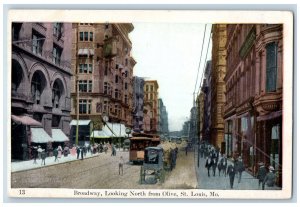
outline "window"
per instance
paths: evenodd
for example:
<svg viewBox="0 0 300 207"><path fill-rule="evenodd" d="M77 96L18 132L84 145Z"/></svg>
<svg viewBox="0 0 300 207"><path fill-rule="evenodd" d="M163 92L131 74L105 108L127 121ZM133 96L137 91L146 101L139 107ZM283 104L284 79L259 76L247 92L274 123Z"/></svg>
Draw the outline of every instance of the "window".
<svg viewBox="0 0 300 207"><path fill-rule="evenodd" d="M105 63L104 75L107 76L108 74L109 64L107 60Z"/></svg>
<svg viewBox="0 0 300 207"><path fill-rule="evenodd" d="M116 75L115 78L115 83L118 83L118 75Z"/></svg>
<svg viewBox="0 0 300 207"><path fill-rule="evenodd" d="M61 59L62 49L56 45L54 43L53 48L53 55L52 60L54 64L58 64L59 65L61 61Z"/></svg>
<svg viewBox="0 0 300 207"><path fill-rule="evenodd" d="M79 90L82 92L92 92L92 80L86 81L88 80L79 80Z"/></svg>
<svg viewBox="0 0 300 207"><path fill-rule="evenodd" d="M126 57L125 62L125 66L129 65L128 64L128 59Z"/></svg>
<svg viewBox="0 0 300 207"><path fill-rule="evenodd" d="M44 84L46 80L45 79L41 74L37 73L36 72L33 76L31 84L31 91L33 99L35 104L40 104L41 102L41 96L43 92L44 87L43 82Z"/></svg>
<svg viewBox="0 0 300 207"><path fill-rule="evenodd" d="M93 32L90 32L90 41L93 41Z"/></svg>
<svg viewBox="0 0 300 207"><path fill-rule="evenodd" d="M151 93L153 90L153 86L151 84Z"/></svg>
<svg viewBox="0 0 300 207"><path fill-rule="evenodd" d="M118 99L118 89L115 89L115 99Z"/></svg>
<svg viewBox="0 0 300 207"><path fill-rule="evenodd" d="M104 82L104 94L108 94L108 83L106 82Z"/></svg>
<svg viewBox="0 0 300 207"><path fill-rule="evenodd" d="M109 28L109 24L105 24L105 29L108 29Z"/></svg>
<svg viewBox="0 0 300 207"><path fill-rule="evenodd" d="M119 105L115 104L115 114L119 113L118 112L118 106Z"/></svg>
<svg viewBox="0 0 300 207"><path fill-rule="evenodd" d="M88 92L92 92L92 80L89 80L88 83Z"/></svg>
<svg viewBox="0 0 300 207"><path fill-rule="evenodd" d="M107 112L108 105L108 101L104 101L103 108L103 112Z"/></svg>
<svg viewBox="0 0 300 207"><path fill-rule="evenodd" d="M148 93L149 88L148 84L147 86L146 84L146 90Z"/></svg>
<svg viewBox="0 0 300 207"><path fill-rule="evenodd" d="M269 92L276 91L277 73L277 46L275 42L267 44L266 49L266 76L266 91Z"/></svg>
<svg viewBox="0 0 300 207"><path fill-rule="evenodd" d="M93 41L93 32L80 32L79 35L80 41Z"/></svg>
<svg viewBox="0 0 300 207"><path fill-rule="evenodd" d="M124 96L125 102L125 104L128 104L128 96L126 95Z"/></svg>
<svg viewBox="0 0 300 207"><path fill-rule="evenodd" d="M44 42L44 40L45 38L39 34L35 32L33 32L32 39L32 51L33 53L41 56L42 54L42 49Z"/></svg>
<svg viewBox="0 0 300 207"><path fill-rule="evenodd" d="M128 89L128 83L126 81L125 84L124 88L127 89Z"/></svg>
<svg viewBox="0 0 300 207"><path fill-rule="evenodd" d="M89 64L89 73L92 73L93 71L93 65L91 64Z"/></svg>
<svg viewBox="0 0 300 207"><path fill-rule="evenodd" d="M91 114L91 102L92 102L91 100L81 99L79 101L79 113L82 114Z"/></svg>
<svg viewBox="0 0 300 207"><path fill-rule="evenodd" d="M125 71L125 77L128 77L128 71Z"/></svg>
<svg viewBox="0 0 300 207"><path fill-rule="evenodd" d="M84 32L84 41L88 41L88 32Z"/></svg>
<svg viewBox="0 0 300 207"><path fill-rule="evenodd" d="M61 95L58 83L57 82L56 80L53 86L52 93L52 106L55 108L59 108L59 102Z"/></svg>
<svg viewBox="0 0 300 207"><path fill-rule="evenodd" d="M15 41L19 40L19 35L22 24L23 23L12 23L12 40Z"/></svg>
<svg viewBox="0 0 300 207"><path fill-rule="evenodd" d="M83 41L84 39L84 33L82 32L80 32L80 41Z"/></svg>
<svg viewBox="0 0 300 207"><path fill-rule="evenodd" d="M61 23L53 23L53 33L56 37L60 38L62 35L62 28L63 24Z"/></svg>
<svg viewBox="0 0 300 207"><path fill-rule="evenodd" d="M93 64L79 64L79 73L92 73L93 71Z"/></svg>

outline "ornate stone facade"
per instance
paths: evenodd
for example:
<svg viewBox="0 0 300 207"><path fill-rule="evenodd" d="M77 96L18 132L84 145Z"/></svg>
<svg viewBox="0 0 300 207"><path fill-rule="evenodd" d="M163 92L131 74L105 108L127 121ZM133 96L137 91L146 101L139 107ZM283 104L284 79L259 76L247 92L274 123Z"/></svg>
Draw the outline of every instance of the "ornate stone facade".
<svg viewBox="0 0 300 207"><path fill-rule="evenodd" d="M71 32L72 26L68 23L45 23L25 22L21 23L12 23L12 63L11 67L12 81L11 101L12 123L12 159L28 159L31 155L31 147L34 145L41 145L47 152L51 153L52 145L56 145L57 141L52 132L53 129L61 129L66 139L69 134L69 129L71 105L70 99L71 59ZM38 135L32 132L35 126L34 130L44 134L49 140L36 139Z"/></svg>
<svg viewBox="0 0 300 207"><path fill-rule="evenodd" d="M213 25L212 32L212 56L211 79L211 137L211 143L217 147L221 149L222 152L224 152L224 121L223 114L224 116L225 94L225 89L226 91L224 79L226 72L227 68L226 63L226 50L225 45L226 47L227 34L226 25L221 24Z"/></svg>

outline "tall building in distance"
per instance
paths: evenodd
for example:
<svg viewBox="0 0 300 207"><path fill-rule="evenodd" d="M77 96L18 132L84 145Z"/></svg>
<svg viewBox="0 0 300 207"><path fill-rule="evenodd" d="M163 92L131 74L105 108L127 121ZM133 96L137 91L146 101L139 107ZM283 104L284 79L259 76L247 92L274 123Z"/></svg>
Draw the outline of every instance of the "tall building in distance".
<svg viewBox="0 0 300 207"><path fill-rule="evenodd" d="M86 142L90 140L90 132L93 130L100 130L102 127L102 118L104 115L108 117L108 121L112 123L118 123L132 127L133 87L133 68L136 62L130 55L132 44L128 35L134 28L132 24L117 24L73 23L72 63L72 71L74 75L72 79L72 110L71 114L74 121L72 124L72 140L75 140L75 130L77 123L77 113L79 113L79 131L80 141Z"/></svg>
<svg viewBox="0 0 300 207"><path fill-rule="evenodd" d="M227 34L226 25L217 24L212 27L212 55L211 78L211 86L212 84L211 91L211 121L212 119L211 128L211 143L220 149L223 154L225 150L224 133L224 118L225 92L226 91L224 79L226 72L226 47Z"/></svg>
<svg viewBox="0 0 300 207"><path fill-rule="evenodd" d="M168 127L168 116L167 112L166 107L164 104L162 99L160 98L158 99L159 107L159 128L158 130L161 135L168 135L169 132Z"/></svg>
<svg viewBox="0 0 300 207"><path fill-rule="evenodd" d="M145 131L151 133L156 134L158 133L159 125L159 119L158 92L159 86L157 81L155 80L146 80L144 86L144 127Z"/></svg>
<svg viewBox="0 0 300 207"><path fill-rule="evenodd" d="M17 23L12 23L12 56L11 63L12 69L11 108L12 118L11 133L12 159L16 160L20 159L24 160L30 158L32 146L41 145L42 148L49 152L56 146L68 142L71 106L70 91L70 83L72 74L71 69L71 35L72 25L69 23L58 23L19 22Z"/></svg>

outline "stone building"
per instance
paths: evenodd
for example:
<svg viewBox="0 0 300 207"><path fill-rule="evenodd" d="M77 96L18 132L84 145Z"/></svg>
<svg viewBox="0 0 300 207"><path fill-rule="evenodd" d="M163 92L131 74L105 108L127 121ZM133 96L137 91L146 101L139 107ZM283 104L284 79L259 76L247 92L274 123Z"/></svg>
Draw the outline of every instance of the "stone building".
<svg viewBox="0 0 300 207"><path fill-rule="evenodd" d="M136 62L130 55L132 44L128 35L134 28L132 24L79 23L73 23L72 70L74 74L72 81L72 110L71 115L73 120L71 124L72 125L71 136L74 143L76 139L77 117L79 113L78 123L79 127L79 142L89 142L91 139L90 135L93 130L102 130L102 119L104 115L108 117L108 122L121 124L125 129L124 125L132 128L133 88L133 68Z"/></svg>
<svg viewBox="0 0 300 207"><path fill-rule="evenodd" d="M203 140L210 142L211 122L211 92L212 88L211 81L211 61L207 61L206 64L204 78L204 86L205 86L203 90L205 95L204 106L204 112L205 110L204 119L204 131Z"/></svg>
<svg viewBox="0 0 300 207"><path fill-rule="evenodd" d="M197 97L196 101L197 111L197 137L200 139L197 141L202 141L204 136L205 129L204 124L205 126L205 117L206 115L204 109L205 99L206 99L204 91L205 86L203 83L200 93Z"/></svg>
<svg viewBox="0 0 300 207"><path fill-rule="evenodd" d="M68 23L60 23L14 22L12 26L11 83L11 112L12 116L11 133L12 159L27 159L31 157L31 152L32 146L41 145L42 148L51 153L52 148L60 144L62 145L68 142L71 105L70 99L71 71L71 34L72 26Z"/></svg>
<svg viewBox="0 0 300 207"><path fill-rule="evenodd" d="M158 109L159 111L158 100L158 92L159 86L157 81L155 80L146 80L144 86L144 128L145 132L156 134L158 133L159 123L159 114ZM148 121L146 120L150 120L150 124Z"/></svg>
<svg viewBox="0 0 300 207"><path fill-rule="evenodd" d="M282 75L282 60L283 56L282 33L282 25L234 24L236 25L227 25L228 40L226 45L227 51L227 64L228 70L225 79L227 92L226 93L226 101L224 117L226 121L225 129L226 135L227 154L231 155L238 154L243 156L245 164L250 171L256 171L258 162L262 161L268 165L271 164L281 175L282 153L282 88L283 84ZM279 177L279 186L281 182L281 176Z"/></svg>
<svg viewBox="0 0 300 207"><path fill-rule="evenodd" d="M138 132L142 132L143 130L143 117L144 99L144 79L140 77L134 76L133 78L134 82L133 87L133 125L133 131Z"/></svg>
<svg viewBox="0 0 300 207"><path fill-rule="evenodd" d="M220 148L222 153L223 153L225 149L224 134L224 117L223 119L224 114L225 94L225 84L224 79L226 71L226 42L227 36L226 25L221 24L217 24L212 26L212 50L211 83L211 139L211 143L217 147Z"/></svg>
<svg viewBox="0 0 300 207"><path fill-rule="evenodd" d="M162 99L160 98L158 99L159 107L159 115L158 113L159 119L159 128L158 130L160 134L164 135L168 135L168 116L167 112L166 107L164 104Z"/></svg>

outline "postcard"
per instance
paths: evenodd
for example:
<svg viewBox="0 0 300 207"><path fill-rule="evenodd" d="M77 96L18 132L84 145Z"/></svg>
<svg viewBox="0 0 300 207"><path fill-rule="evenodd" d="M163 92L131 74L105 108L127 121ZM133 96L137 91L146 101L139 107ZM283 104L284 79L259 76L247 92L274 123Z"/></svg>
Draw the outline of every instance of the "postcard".
<svg viewBox="0 0 300 207"><path fill-rule="evenodd" d="M83 10L10 10L7 21L7 59L6 76L8 99L7 145L8 155L7 159L8 191L10 197L33 198L39 197L54 198L106 198L229 199L289 199L292 195L292 150L293 136L292 131L293 95L293 14L286 11L227 11Z"/></svg>

